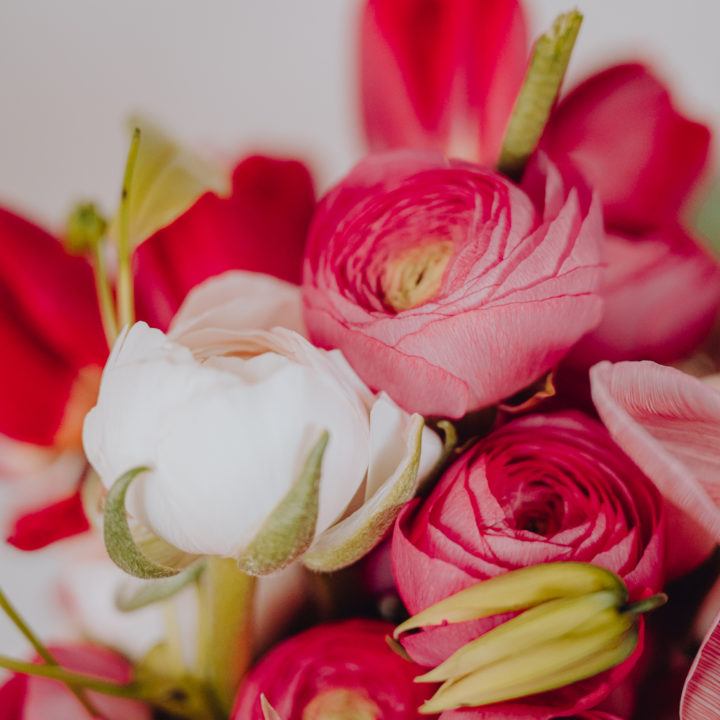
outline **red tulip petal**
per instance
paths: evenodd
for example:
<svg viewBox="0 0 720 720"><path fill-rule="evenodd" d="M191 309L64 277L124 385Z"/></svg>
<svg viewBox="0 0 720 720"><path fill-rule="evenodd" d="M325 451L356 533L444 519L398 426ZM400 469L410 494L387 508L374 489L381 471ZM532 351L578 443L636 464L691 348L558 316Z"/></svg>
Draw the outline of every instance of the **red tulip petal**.
<svg viewBox="0 0 720 720"><path fill-rule="evenodd" d="M720 614L718 614L712 626L708 632L696 656L687 678L681 699L680 716L681 720L720 720Z"/></svg>
<svg viewBox="0 0 720 720"><path fill-rule="evenodd" d="M0 347L0 375L7 380L0 385L0 432L14 439L39 445L78 444L81 417L94 401L93 379L106 359L107 349L98 309L91 269L84 259L66 254L59 242L39 228L0 208ZM66 407L72 398L72 407Z"/></svg>
<svg viewBox="0 0 720 720"><path fill-rule="evenodd" d="M281 161L255 155L241 162L234 171L232 195L228 198L220 198L212 194L205 194L184 214L169 226L159 231L136 250L136 300L138 316L164 331L190 289L210 277L231 269L240 269L266 273L298 284L301 276L301 264L307 228L314 208L314 194L311 177L304 165L295 161Z"/></svg>
<svg viewBox="0 0 720 720"><path fill-rule="evenodd" d="M720 539L720 456L717 451L720 446L720 393L709 385L676 369L643 361L612 364L608 362L599 363L590 370L593 400L600 416L615 441L658 487L669 505L668 527L672 529L672 542L668 543L670 575L687 570L702 559Z"/></svg>
<svg viewBox="0 0 720 720"><path fill-rule="evenodd" d="M675 110L670 96L663 84L641 65L629 64L612 67L586 80L563 100L552 117L542 144L552 157L569 156L599 193L604 206L608 226L629 231L653 227L676 218L680 208L703 168L707 159L710 136L708 128L685 117Z"/></svg>
<svg viewBox="0 0 720 720"><path fill-rule="evenodd" d="M365 7L362 28L361 55L361 82L365 128L371 148L375 150L406 146L438 149L450 155L490 163L496 159L508 119L524 75L527 58L526 28L522 8L516 0L454 0L371 0Z"/></svg>
<svg viewBox="0 0 720 720"><path fill-rule="evenodd" d="M8 543L19 549L28 551L37 550L59 540L87 531L90 527L89 523L83 508L81 493L79 489L72 495L54 503L18 517L15 521L10 535L7 539Z"/></svg>

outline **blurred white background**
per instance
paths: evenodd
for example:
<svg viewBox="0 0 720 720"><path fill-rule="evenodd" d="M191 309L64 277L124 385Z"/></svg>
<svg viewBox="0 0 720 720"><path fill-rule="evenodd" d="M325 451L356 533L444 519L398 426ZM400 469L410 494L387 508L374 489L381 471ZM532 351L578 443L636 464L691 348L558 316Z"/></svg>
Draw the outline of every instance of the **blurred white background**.
<svg viewBox="0 0 720 720"><path fill-rule="evenodd" d="M253 150L302 157L313 167L320 190L342 175L363 151L355 77L356 21L360 5L356 0L91 0L1 0L0 5L0 202L55 228L60 227L70 206L78 199L97 199L108 212L114 208L127 147L126 117L138 111L156 120L182 141L227 161ZM720 42L720 1L711 0L527 0L535 35L548 27L555 15L576 5L586 16L571 66L570 83L611 61L644 58L673 88L679 106L693 116L720 128ZM27 556L0 545L0 586L20 602L31 623L45 636L59 633L60 616L54 594L48 591L48 578L60 569L61 547ZM0 618L0 653L25 654L26 645L4 618ZM0 504L7 501L8 488L0 483Z"/></svg>

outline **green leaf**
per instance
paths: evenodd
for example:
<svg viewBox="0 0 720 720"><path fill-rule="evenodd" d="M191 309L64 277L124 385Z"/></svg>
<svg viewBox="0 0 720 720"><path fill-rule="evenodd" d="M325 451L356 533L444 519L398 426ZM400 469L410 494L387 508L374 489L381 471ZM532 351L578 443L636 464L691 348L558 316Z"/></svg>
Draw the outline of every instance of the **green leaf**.
<svg viewBox="0 0 720 720"><path fill-rule="evenodd" d="M128 588L121 588L115 599L116 608L124 612L130 612L154 603L166 600L172 597L199 578L205 568L205 563L201 560L175 575L170 577L148 581L140 587Z"/></svg>
<svg viewBox="0 0 720 720"><path fill-rule="evenodd" d="M222 196L230 194L230 179L228 174L187 151L157 128L145 120L135 118L131 122L140 137L129 186L122 189L128 204L127 212L128 234L131 247L135 247L163 227L169 224L182 214L205 192L212 191ZM116 219L112 231L113 235L117 234Z"/></svg>
<svg viewBox="0 0 720 720"><path fill-rule="evenodd" d="M104 537L106 548L111 559L122 569L129 574L143 579L164 578L177 575L182 568L156 562L144 549L171 548L168 544L158 538L150 537L141 545L137 543L129 526L125 504L126 495L131 482L142 473L149 470L145 467L139 467L129 471L116 480L107 495L104 513ZM183 552L175 549L175 553L187 557Z"/></svg>
<svg viewBox="0 0 720 720"><path fill-rule="evenodd" d="M498 168L502 173L514 179L519 179L528 159L535 149L541 137L560 89L581 24L583 16L576 10L558 16L550 31L538 39L521 89L514 107L503 142Z"/></svg>
<svg viewBox="0 0 720 720"><path fill-rule="evenodd" d="M350 565L368 552L383 538L402 508L414 495L417 488L422 438L424 423L422 416L416 415L411 420L406 457L389 479L356 511L321 534L313 544L310 550L303 555L302 561L305 566L314 571L333 571Z"/></svg>
<svg viewBox="0 0 720 720"><path fill-rule="evenodd" d="M263 575L286 566L307 549L313 541L318 512L319 488L322 461L329 437L326 430L310 451L299 476L286 495L271 513L254 539L237 560L238 566L243 572L253 575Z"/></svg>

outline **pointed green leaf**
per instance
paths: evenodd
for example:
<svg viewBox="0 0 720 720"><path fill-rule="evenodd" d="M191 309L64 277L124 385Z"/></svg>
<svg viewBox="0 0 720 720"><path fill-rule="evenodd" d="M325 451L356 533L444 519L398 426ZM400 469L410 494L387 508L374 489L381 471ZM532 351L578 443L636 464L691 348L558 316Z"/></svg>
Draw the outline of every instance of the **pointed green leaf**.
<svg viewBox="0 0 720 720"><path fill-rule="evenodd" d="M254 539L237 559L238 566L243 572L253 575L263 575L286 566L307 549L313 541L318 512L319 488L322 461L329 437L325 431L309 453L298 478L284 497L269 516Z"/></svg>
<svg viewBox="0 0 720 720"><path fill-rule="evenodd" d="M560 89L583 17L577 10L558 16L550 31L538 39L521 89L515 104L505 135L498 164L499 171L515 180L520 177L527 161L539 142Z"/></svg>
<svg viewBox="0 0 720 720"><path fill-rule="evenodd" d="M121 588L115 599L116 608L124 612L133 611L154 603L166 600L172 597L199 578L205 568L205 563L199 561L174 576L148 581L140 587L128 588Z"/></svg>
<svg viewBox="0 0 720 720"><path fill-rule="evenodd" d="M406 457L389 479L355 512L321 534L302 558L302 563L312 571L333 571L350 565L368 552L383 538L402 508L413 496L416 490L424 420L416 414L411 420Z"/></svg>
<svg viewBox="0 0 720 720"><path fill-rule="evenodd" d="M138 467L127 472L115 481L106 498L104 516L104 537L106 548L111 559L128 574L145 579L169 577L178 574L179 569L156 562L147 555L135 540L129 525L125 505L126 494L131 483L141 473L148 471L147 467Z"/></svg>

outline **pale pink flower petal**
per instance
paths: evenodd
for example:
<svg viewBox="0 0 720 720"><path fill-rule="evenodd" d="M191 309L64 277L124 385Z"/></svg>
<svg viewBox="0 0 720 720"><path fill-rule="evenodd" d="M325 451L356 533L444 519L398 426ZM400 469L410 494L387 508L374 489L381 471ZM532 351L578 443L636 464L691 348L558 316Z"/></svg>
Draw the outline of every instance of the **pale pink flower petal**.
<svg viewBox="0 0 720 720"><path fill-rule="evenodd" d="M718 720L720 716L720 613L708 632L698 652L688 675L681 700L680 715L681 720Z"/></svg>

